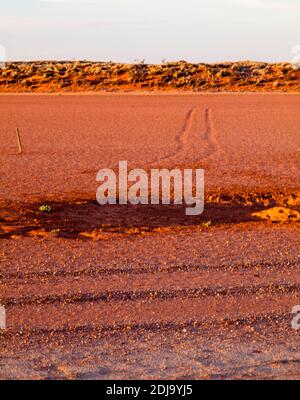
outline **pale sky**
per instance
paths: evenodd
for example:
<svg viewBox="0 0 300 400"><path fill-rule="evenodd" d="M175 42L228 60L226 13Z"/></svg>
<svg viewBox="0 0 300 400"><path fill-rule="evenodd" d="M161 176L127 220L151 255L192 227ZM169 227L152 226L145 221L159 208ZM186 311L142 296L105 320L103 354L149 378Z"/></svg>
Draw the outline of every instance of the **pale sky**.
<svg viewBox="0 0 300 400"><path fill-rule="evenodd" d="M300 43L300 0L0 0L0 45L5 47L7 60L28 60L45 59L66 60L79 59L128 62L132 62L136 59L144 59L149 63L156 63L162 60L184 60L194 62L209 62L243 60L270 61L292 61L292 48Z"/></svg>

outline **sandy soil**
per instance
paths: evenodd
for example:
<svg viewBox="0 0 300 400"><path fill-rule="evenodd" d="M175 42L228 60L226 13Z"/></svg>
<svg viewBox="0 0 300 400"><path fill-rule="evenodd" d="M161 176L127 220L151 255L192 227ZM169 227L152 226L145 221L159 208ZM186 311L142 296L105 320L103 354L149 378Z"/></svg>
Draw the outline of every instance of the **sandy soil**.
<svg viewBox="0 0 300 400"><path fill-rule="evenodd" d="M1 156L0 193L0 301L7 309L7 330L0 332L0 378L74 379L151 378L229 379L234 378L299 378L299 332L291 328L291 308L300 302L299 246L300 232L297 214L300 210L300 156L299 115L300 97L296 95L175 95L153 96L142 95L80 96L0 96L0 152ZM206 208L200 217L186 217L182 206L100 206L95 203L96 173L102 167L115 168L121 159L128 160L130 167L196 167L205 169ZM24 153L18 154L15 130L19 126ZM50 205L50 213L39 211L40 205ZM268 210L269 218L260 219ZM273 223L281 215L280 223Z"/></svg>

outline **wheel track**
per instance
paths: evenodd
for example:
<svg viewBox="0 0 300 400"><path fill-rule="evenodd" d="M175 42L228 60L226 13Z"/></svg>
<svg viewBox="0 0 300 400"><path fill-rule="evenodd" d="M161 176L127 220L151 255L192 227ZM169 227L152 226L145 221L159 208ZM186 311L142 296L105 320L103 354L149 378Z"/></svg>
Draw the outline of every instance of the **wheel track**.
<svg viewBox="0 0 300 400"><path fill-rule="evenodd" d="M91 324L71 326L63 326L59 328L25 328L20 331L16 331L13 329L8 329L5 331L0 331L0 338L21 337L30 337L42 341L47 337L47 342L50 340L49 333L53 339L55 335L63 335L64 340L67 335L76 335L79 341L81 335L85 335L97 333L99 337L126 332L137 333L151 332L155 333L170 332L177 332L186 329L192 331L201 329L206 330L219 329L223 327L240 327L252 325L264 325L268 324L277 326L279 323L283 325L290 323L290 313L265 313L261 314L249 315L245 317L233 318L224 318L221 320L208 320L204 319L190 320L183 322L175 322L171 321L163 322L141 323L135 323L130 325L130 331L127 324L118 323L113 325L97 326Z"/></svg>
<svg viewBox="0 0 300 400"><path fill-rule="evenodd" d="M186 140L185 139L186 136L188 136L193 124L194 116L197 109L196 110L196 107L189 109L184 119L183 124L181 128L178 132L175 138L176 147L174 151L171 152L166 156L162 158L157 158L155 159L150 163L145 166L149 168L158 163L162 163L167 161L169 162L176 157L176 159L179 155L184 149Z"/></svg>
<svg viewBox="0 0 300 400"><path fill-rule="evenodd" d="M139 275L148 274L182 272L203 271L208 271L212 269L212 266L204 264L200 264L198 265L185 265L168 267L136 268L135 269L129 268L114 268L110 269L98 267L89 268L75 271L65 270L55 270L51 271L47 270L42 271L26 272L0 273L0 279L2 283L9 283L10 280L39 278L56 277L69 277L92 276L90 277L99 276L128 275ZM257 262L259 263L239 264L221 264L213 268L214 271L221 271L228 272L261 268L265 269L269 269L273 268L282 269L282 262L275 263L269 262ZM290 268L299 268L299 258L294 260L290 260L285 264Z"/></svg>
<svg viewBox="0 0 300 400"><path fill-rule="evenodd" d="M27 296L11 298L9 297L0 299L0 303L5 306L26 305L37 305L61 303L69 303L69 304L101 301L105 302L112 301L136 301L134 300L175 299L208 297L219 296L239 296L261 294L296 293L300 291L300 284L273 283L269 285L263 285L223 288L225 287L211 287L191 289L158 290L132 291L118 291L98 293L81 293L58 295Z"/></svg>
<svg viewBox="0 0 300 400"><path fill-rule="evenodd" d="M216 131L213 122L211 108L205 108L204 111L198 107L194 107L189 110L186 115L182 126L175 138L176 144L176 149L163 158L157 158L146 166L150 169L154 164L161 163L176 165L188 162L199 162L211 158L215 153L219 154L223 162L227 161L225 153L221 148L217 138ZM198 122L203 118L204 127L202 131L198 126L202 124Z"/></svg>
<svg viewBox="0 0 300 400"><path fill-rule="evenodd" d="M218 154L218 158L222 159L223 163L228 161L226 154L222 149L218 140L217 136L217 132L213 122L212 113L211 109L210 108L206 108L204 113L205 115L205 127L204 138L205 142L207 142L210 150L206 156L205 155L205 160L212 157L214 154Z"/></svg>
<svg viewBox="0 0 300 400"><path fill-rule="evenodd" d="M182 272L203 271L208 271L212 269L212 266L206 264L192 265L181 265L169 267L149 268L114 268L110 269L98 267L83 269L75 271L65 270L57 270L49 271L49 270L29 272L14 272L6 274L4 273L0 273L0 277L1 283L9 283L10 280L23 279L57 277L65 277L94 276L128 275L139 275L148 274ZM214 271L221 271L246 270L260 268L268 269L275 268L281 269L283 266L282 262L275 263L273 262L257 262L259 263L239 264L236 263L232 264L221 264L213 268ZM287 267L292 268L299 268L299 261L297 258L294 260L289 260L286 264Z"/></svg>

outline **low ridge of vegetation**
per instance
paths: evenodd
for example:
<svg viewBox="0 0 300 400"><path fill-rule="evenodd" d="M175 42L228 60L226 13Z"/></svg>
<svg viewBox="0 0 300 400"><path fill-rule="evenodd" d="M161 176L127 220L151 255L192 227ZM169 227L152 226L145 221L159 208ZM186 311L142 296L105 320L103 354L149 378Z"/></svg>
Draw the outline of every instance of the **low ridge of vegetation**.
<svg viewBox="0 0 300 400"><path fill-rule="evenodd" d="M300 69L289 63L261 63L248 61L244 62L230 62L211 64L194 64L183 61L154 65L141 62L134 64L124 64L108 62L89 62L85 61L67 62L13 62L7 63L4 69L0 70L0 92L64 92L73 91L77 92L94 91L181 91L251 91L300 92Z"/></svg>

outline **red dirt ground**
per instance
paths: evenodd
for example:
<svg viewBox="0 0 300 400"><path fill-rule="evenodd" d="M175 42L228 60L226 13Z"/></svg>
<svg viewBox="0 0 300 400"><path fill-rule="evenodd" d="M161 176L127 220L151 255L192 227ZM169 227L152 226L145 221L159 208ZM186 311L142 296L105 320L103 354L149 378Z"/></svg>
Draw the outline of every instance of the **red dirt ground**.
<svg viewBox="0 0 300 400"><path fill-rule="evenodd" d="M0 95L0 144L1 166L0 203L0 301L7 309L7 330L0 332L0 378L77 379L188 378L192 379L273 378L299 378L299 333L291 328L291 308L300 302L299 248L300 240L299 222L290 220L282 223L261 220L253 213L279 206L297 213L300 203L300 144L299 95L253 94L225 95L43 95ZM97 171L104 167L116 168L119 160L128 160L130 167L189 167L205 169L206 206L200 217L186 217L183 207L161 206L98 206L95 201ZM18 154L15 127L20 129L23 152ZM52 206L49 213L38 211L42 204Z"/></svg>

